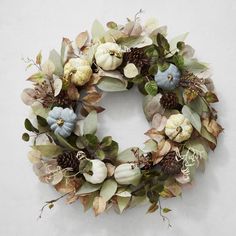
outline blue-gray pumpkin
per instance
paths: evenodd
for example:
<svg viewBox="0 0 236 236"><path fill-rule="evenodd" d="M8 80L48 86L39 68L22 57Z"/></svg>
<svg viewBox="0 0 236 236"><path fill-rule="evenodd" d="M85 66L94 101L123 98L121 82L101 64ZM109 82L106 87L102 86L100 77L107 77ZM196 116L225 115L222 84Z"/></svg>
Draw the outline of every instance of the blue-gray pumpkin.
<svg viewBox="0 0 236 236"><path fill-rule="evenodd" d="M47 119L47 121L50 127L54 132L56 134L58 134L62 136L63 137L69 137L72 132L75 126L76 121L77 119L77 117L73 110L68 108L63 109L62 107L54 107L49 113Z"/></svg>
<svg viewBox="0 0 236 236"><path fill-rule="evenodd" d="M168 68L164 71L162 73L159 69L158 73L155 76L155 80L158 86L163 89L166 90L173 90L178 86L180 79L181 74L180 73L179 69L173 64L170 64Z"/></svg>

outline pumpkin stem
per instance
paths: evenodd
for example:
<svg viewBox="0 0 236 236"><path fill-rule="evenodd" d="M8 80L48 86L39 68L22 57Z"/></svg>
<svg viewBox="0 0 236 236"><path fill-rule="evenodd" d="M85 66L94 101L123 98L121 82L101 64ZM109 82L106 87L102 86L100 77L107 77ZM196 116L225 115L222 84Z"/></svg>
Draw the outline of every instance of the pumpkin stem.
<svg viewBox="0 0 236 236"><path fill-rule="evenodd" d="M56 121L58 122L56 122L58 126L62 126L64 124L64 120L61 118Z"/></svg>

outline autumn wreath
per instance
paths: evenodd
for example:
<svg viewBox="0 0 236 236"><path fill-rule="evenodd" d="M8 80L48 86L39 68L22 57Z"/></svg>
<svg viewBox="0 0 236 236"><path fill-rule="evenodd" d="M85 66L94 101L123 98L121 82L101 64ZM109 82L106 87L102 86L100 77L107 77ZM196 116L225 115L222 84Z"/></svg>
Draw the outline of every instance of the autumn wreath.
<svg viewBox="0 0 236 236"><path fill-rule="evenodd" d="M87 31L80 33L74 41L63 38L60 54L54 50L50 51L49 59L42 63L41 51L34 60L27 58L28 67L36 66L37 71L27 79L33 83L33 88L28 88L23 91L22 96L23 102L31 107L32 113L29 119L24 120L27 132L21 137L26 141L32 140L32 149L28 155L36 174L42 182L52 185L62 195L57 199L47 202L45 206L53 207L54 203L62 197L66 197L66 202L71 203L80 200L86 210L92 207L96 216L112 206L120 213L125 209L147 200L151 203L148 213L159 209L163 219L170 209L161 207L161 199L173 197L181 195L181 188L193 180L195 170L203 166L207 158L208 150L216 147L218 134L222 131L222 127L217 123L217 112L211 105L218 101L209 72L207 64L198 61L194 56L194 51L192 47L184 42L187 34L183 34L169 41L166 37L167 26L158 26L153 19L149 20L142 26L138 15L123 25L108 21L106 30L97 20L93 23L91 39ZM105 109L98 104L104 92L128 92L133 86L137 87L143 97L143 109L151 128L145 133L149 137L143 148L135 147L119 152L118 143L109 136L101 138L96 136L97 124L97 114Z"/></svg>

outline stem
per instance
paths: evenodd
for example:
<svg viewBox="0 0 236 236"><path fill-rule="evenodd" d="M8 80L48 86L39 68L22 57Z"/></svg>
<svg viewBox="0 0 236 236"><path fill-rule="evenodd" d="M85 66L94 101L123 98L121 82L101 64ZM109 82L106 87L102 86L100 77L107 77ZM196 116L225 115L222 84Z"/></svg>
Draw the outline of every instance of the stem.
<svg viewBox="0 0 236 236"><path fill-rule="evenodd" d="M163 220L163 221L167 221L169 229L170 228L173 226L170 224L170 221L168 217L164 216L162 212L163 208L162 209L160 198L159 201L158 200L160 210L159 213Z"/></svg>

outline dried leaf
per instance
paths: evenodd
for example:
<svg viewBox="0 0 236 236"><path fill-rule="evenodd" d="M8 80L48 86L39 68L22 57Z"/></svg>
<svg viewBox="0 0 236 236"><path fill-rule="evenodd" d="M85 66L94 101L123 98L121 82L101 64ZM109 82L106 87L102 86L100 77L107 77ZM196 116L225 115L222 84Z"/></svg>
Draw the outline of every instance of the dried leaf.
<svg viewBox="0 0 236 236"><path fill-rule="evenodd" d="M22 100L25 104L30 106L31 105L37 100L34 98L36 93L35 94L35 90L30 88L25 88L27 89L24 89L21 95L21 98Z"/></svg>
<svg viewBox="0 0 236 236"><path fill-rule="evenodd" d="M122 32L128 36L140 36L142 32L142 26L136 21L131 21L127 23L124 28Z"/></svg>
<svg viewBox="0 0 236 236"><path fill-rule="evenodd" d="M123 212L125 208L127 208L130 201L131 197L123 197L117 196L117 202L120 213L121 213Z"/></svg>
<svg viewBox="0 0 236 236"><path fill-rule="evenodd" d="M68 97L72 100L76 100L75 101L79 99L80 98L80 94L79 94L78 90L74 84L70 84L70 85L67 90Z"/></svg>
<svg viewBox="0 0 236 236"><path fill-rule="evenodd" d="M54 93L55 98L60 92L62 88L62 80L58 78L56 78L53 83Z"/></svg>
<svg viewBox="0 0 236 236"><path fill-rule="evenodd" d="M42 66L42 72L46 75L51 77L53 74L55 70L55 66L54 64L51 60L47 60Z"/></svg>
<svg viewBox="0 0 236 236"><path fill-rule="evenodd" d="M99 22L100 21L95 20L92 26L91 35L92 33L92 38L96 40L96 39L100 39L104 36L105 32L103 25Z"/></svg>
<svg viewBox="0 0 236 236"><path fill-rule="evenodd" d="M158 203L154 203L148 208L147 213L153 213L160 207L156 204Z"/></svg>
<svg viewBox="0 0 236 236"><path fill-rule="evenodd" d="M107 170L107 174L109 178L110 177L114 175L115 167L115 166L109 163L106 163Z"/></svg>
<svg viewBox="0 0 236 236"><path fill-rule="evenodd" d="M42 60L42 56L41 51L37 54L36 59L36 64L40 65Z"/></svg>
<svg viewBox="0 0 236 236"><path fill-rule="evenodd" d="M48 157L53 157L57 156L62 153L62 151L61 147L54 144L49 144L45 145L35 145L31 147L35 150L41 151L39 152L43 155L41 156Z"/></svg>
<svg viewBox="0 0 236 236"><path fill-rule="evenodd" d="M42 156L40 151L36 150L32 149L34 150L32 150L28 152L28 158L32 164L39 163L41 160Z"/></svg>
<svg viewBox="0 0 236 236"><path fill-rule="evenodd" d="M90 93L84 97L83 96L83 101L87 103L94 104L98 103L101 99L102 98L102 94L97 92L94 92Z"/></svg>
<svg viewBox="0 0 236 236"><path fill-rule="evenodd" d="M61 182L54 186L57 191L63 194L74 192L78 191L77 190L81 185L81 181L78 179L74 178L70 178L66 177L67 178L64 178Z"/></svg>
<svg viewBox="0 0 236 236"><path fill-rule="evenodd" d="M77 47L81 49L83 47L84 47L89 38L89 35L87 31L83 32L81 32L76 38L75 40Z"/></svg>
<svg viewBox="0 0 236 236"><path fill-rule="evenodd" d="M31 75L27 80L35 83L40 84L45 81L44 74L42 72L38 72L38 73Z"/></svg>
<svg viewBox="0 0 236 236"><path fill-rule="evenodd" d="M152 127L156 129L156 130L160 132L164 130L167 120L167 118L166 117L161 115L158 113L154 115L152 121Z"/></svg>
<svg viewBox="0 0 236 236"><path fill-rule="evenodd" d="M165 137L162 133L158 131L154 128L153 128L149 130L144 134L146 135L154 140L158 143L162 141Z"/></svg>
<svg viewBox="0 0 236 236"><path fill-rule="evenodd" d="M214 103L219 101L218 98L215 93L208 91L210 92L206 92L205 96L204 96L207 102L210 103Z"/></svg>
<svg viewBox="0 0 236 236"><path fill-rule="evenodd" d="M104 197L95 197L93 203L93 208L95 215L96 216L97 216L103 212L105 211L106 207L106 201L102 198Z"/></svg>
<svg viewBox="0 0 236 236"><path fill-rule="evenodd" d="M190 121L194 128L199 132L201 132L201 123L200 116L189 107L186 105L184 105L182 109L182 112L185 117L186 118Z"/></svg>
<svg viewBox="0 0 236 236"><path fill-rule="evenodd" d="M218 137L218 136L223 130L223 128L213 119L209 120L211 119L207 118L203 120L202 123L206 128L208 132L209 132L215 136L213 137Z"/></svg>

